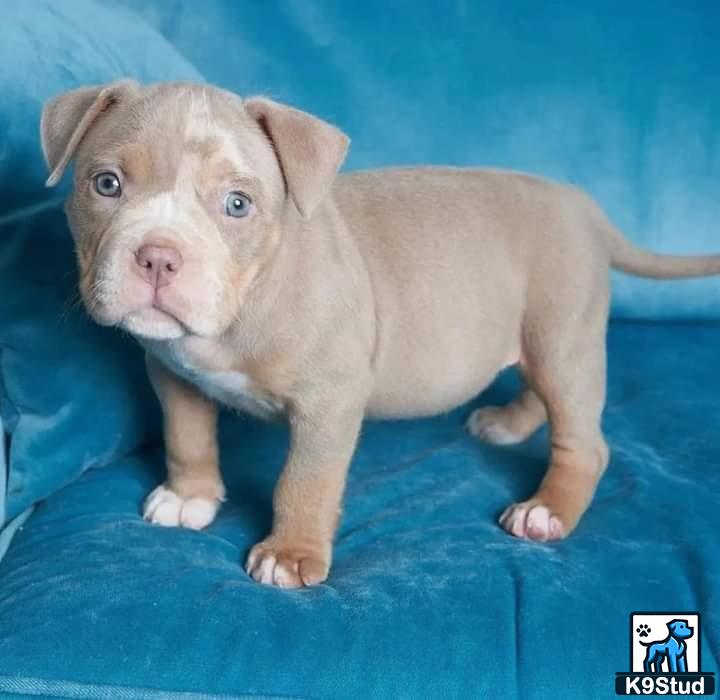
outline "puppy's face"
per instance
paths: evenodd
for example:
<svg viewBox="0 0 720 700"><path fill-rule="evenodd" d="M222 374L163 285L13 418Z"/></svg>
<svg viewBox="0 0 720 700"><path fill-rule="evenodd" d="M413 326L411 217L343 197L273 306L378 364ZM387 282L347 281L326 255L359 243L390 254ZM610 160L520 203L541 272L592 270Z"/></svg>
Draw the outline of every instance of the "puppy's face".
<svg viewBox="0 0 720 700"><path fill-rule="evenodd" d="M175 339L186 335L219 336L238 318L252 285L271 263L293 216L308 216L327 193L348 142L340 132L313 117L259 98L243 103L238 97L212 88L193 85L162 85L144 89L130 82L100 88L89 88L59 97L45 108L42 128L45 153L53 171L49 183L57 181L70 157L75 159L74 189L66 208L77 249L82 297L90 314L103 325L117 325L137 336L159 340ZM307 191L308 168L318 167L318 159L325 160L321 177ZM328 140L333 147L329 162L318 149Z"/></svg>
<svg viewBox="0 0 720 700"><path fill-rule="evenodd" d="M121 97L104 119L100 118L77 152L74 191L66 207L78 250L81 292L92 317L104 324L120 325L135 335L156 339L172 339L187 334L210 336L220 334L236 317L249 287L278 244L284 189L282 175L271 146L256 122L244 114L240 104L211 90L191 87L152 91L133 100Z"/></svg>

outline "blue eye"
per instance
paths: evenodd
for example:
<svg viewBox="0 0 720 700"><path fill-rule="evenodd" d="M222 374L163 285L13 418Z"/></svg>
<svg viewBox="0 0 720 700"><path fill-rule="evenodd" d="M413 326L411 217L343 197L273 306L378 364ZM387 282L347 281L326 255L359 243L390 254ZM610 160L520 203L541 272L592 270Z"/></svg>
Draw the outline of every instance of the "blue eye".
<svg viewBox="0 0 720 700"><path fill-rule="evenodd" d="M106 197L119 197L122 191L119 179L112 171L103 171L94 176L93 180L95 191L100 195Z"/></svg>
<svg viewBox="0 0 720 700"><path fill-rule="evenodd" d="M237 218L242 218L248 215L252 205L252 201L248 196L241 192L234 191L227 194L224 201L225 213L229 216Z"/></svg>

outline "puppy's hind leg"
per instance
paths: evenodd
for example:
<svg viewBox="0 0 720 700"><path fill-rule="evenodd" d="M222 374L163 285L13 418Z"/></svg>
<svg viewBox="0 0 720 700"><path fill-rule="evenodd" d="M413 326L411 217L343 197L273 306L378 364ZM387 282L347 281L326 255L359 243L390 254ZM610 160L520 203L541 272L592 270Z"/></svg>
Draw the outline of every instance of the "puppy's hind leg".
<svg viewBox="0 0 720 700"><path fill-rule="evenodd" d="M543 425L547 419L547 414L544 404L536 392L527 386L516 399L504 406L489 406L476 409L470 416L467 422L467 428L470 433L479 439L492 444L501 445L509 445L524 441Z"/></svg>
<svg viewBox="0 0 720 700"><path fill-rule="evenodd" d="M547 408L550 423L551 455L549 468L537 492L526 501L509 506L499 519L502 527L514 536L540 541L563 538L572 531L587 508L608 462L608 449L600 429L600 421L605 399L605 339L607 320L607 296L601 286L579 310L576 296L574 310L561 303L557 308L545 308L528 321L524 334L524 359L527 378Z"/></svg>

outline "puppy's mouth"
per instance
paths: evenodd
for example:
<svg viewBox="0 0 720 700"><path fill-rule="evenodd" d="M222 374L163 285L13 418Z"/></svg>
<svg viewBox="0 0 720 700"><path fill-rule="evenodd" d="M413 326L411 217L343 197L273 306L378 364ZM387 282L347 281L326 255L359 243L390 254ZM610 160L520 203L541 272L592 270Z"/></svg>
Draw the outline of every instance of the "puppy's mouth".
<svg viewBox="0 0 720 700"><path fill-rule="evenodd" d="M224 329L224 316L219 314L211 290L203 289L191 279L185 283L153 285L133 274L103 276L101 272L86 277L96 281L91 285L80 286L88 313L101 325L117 327L138 338L158 341L173 340L188 336L210 337L220 334Z"/></svg>
<svg viewBox="0 0 720 700"><path fill-rule="evenodd" d="M130 312L123 318L119 325L125 330L135 336L146 339L159 340L174 340L192 333L191 329L187 328L178 317L170 312L160 304L154 302L150 305L141 307Z"/></svg>
<svg viewBox="0 0 720 700"><path fill-rule="evenodd" d="M118 325L136 337L151 340L175 340L187 336L212 337L219 334L217 320L209 313L199 314L188 307L187 301L157 291L142 304L136 306L126 313ZM195 309L208 308L199 302L194 305Z"/></svg>
<svg viewBox="0 0 720 700"><path fill-rule="evenodd" d="M118 327L139 338L158 340L171 340L196 333L178 310L174 308L164 296L150 289L141 289L141 294L136 287L132 294L128 294L125 299L115 297L116 304L107 304L95 298L85 305L93 319L102 325Z"/></svg>

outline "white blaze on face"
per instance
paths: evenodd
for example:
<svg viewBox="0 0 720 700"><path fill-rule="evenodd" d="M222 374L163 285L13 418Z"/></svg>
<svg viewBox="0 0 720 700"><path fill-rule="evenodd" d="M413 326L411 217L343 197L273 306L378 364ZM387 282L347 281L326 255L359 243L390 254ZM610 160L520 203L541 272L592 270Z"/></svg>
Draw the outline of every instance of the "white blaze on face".
<svg viewBox="0 0 720 700"><path fill-rule="evenodd" d="M189 91L190 106L187 112L187 116L184 133L184 138L186 142L191 139L200 138L208 133L210 129L211 120L209 107L206 90L200 87L200 94L196 100L194 89ZM178 101L182 104L184 102Z"/></svg>
<svg viewBox="0 0 720 700"><path fill-rule="evenodd" d="M146 200L129 214L125 222L127 227L128 241L137 241L138 246L147 243L151 243L154 235L162 238L164 242L177 245L183 254L185 248L197 245L202 237L203 230L207 232L207 224L200 231L196 230L201 227L205 214L198 203L194 201L194 193L180 193L176 190L159 193Z"/></svg>
<svg viewBox="0 0 720 700"><path fill-rule="evenodd" d="M135 252L144 244L154 242L152 236L156 235L168 244L176 243L179 248L183 248L185 244L191 244L194 237L191 232L198 226L198 205L193 200L187 201L178 196L177 191L164 191L140 201L135 205L127 205L120 211L115 225L118 241L124 248Z"/></svg>

